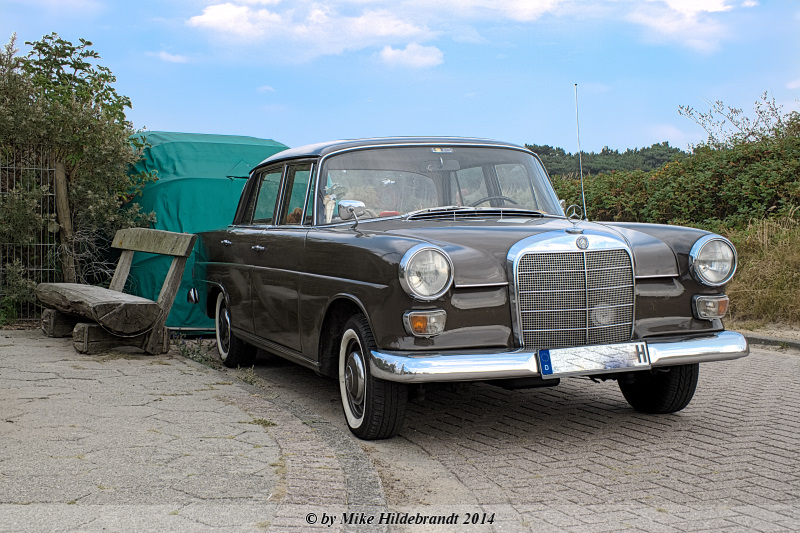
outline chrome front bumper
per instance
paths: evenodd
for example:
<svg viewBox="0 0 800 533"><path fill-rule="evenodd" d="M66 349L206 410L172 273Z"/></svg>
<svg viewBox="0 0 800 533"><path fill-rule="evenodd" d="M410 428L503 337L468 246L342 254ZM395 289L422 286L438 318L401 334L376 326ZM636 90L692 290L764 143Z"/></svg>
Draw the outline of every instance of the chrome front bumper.
<svg viewBox="0 0 800 533"><path fill-rule="evenodd" d="M411 383L486 380L528 377L541 377L536 351L517 350L509 352L485 353L460 353L446 354L428 353L420 355L409 353L371 351L370 370L374 377L389 381ZM688 339L668 341L646 341L650 363L649 368L736 359L749 355L749 345L742 335L728 330L719 333ZM616 373L613 369L606 373Z"/></svg>

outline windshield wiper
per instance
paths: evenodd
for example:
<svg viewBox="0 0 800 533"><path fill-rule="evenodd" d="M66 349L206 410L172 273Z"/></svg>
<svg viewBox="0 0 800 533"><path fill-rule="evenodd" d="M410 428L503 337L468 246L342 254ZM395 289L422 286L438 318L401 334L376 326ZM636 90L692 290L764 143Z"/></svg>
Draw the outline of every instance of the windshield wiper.
<svg viewBox="0 0 800 533"><path fill-rule="evenodd" d="M530 215L553 216L548 213L536 210L529 209L524 207L507 206L493 207L487 206L485 207L474 207L473 209L480 211L485 211L504 212L509 211L515 213L525 214Z"/></svg>
<svg viewBox="0 0 800 533"><path fill-rule="evenodd" d="M429 208L418 210L402 216L407 220L439 219L443 220L450 219L457 220L455 219L503 218L543 218L547 217L552 218L558 218L554 215L537 210L533 210L522 207L513 208L511 207L485 207L463 206L444 206L442 207Z"/></svg>
<svg viewBox="0 0 800 533"><path fill-rule="evenodd" d="M451 205L449 206L442 206L420 209L415 211L409 212L404 215L405 218L411 217L422 214L445 212L459 211L462 210L473 210L477 208L466 206Z"/></svg>

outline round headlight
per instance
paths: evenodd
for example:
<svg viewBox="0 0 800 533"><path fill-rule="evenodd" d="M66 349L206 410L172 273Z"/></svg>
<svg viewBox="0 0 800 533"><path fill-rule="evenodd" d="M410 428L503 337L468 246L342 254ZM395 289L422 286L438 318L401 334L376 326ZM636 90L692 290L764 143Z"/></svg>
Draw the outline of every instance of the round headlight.
<svg viewBox="0 0 800 533"><path fill-rule="evenodd" d="M438 298L448 290L452 282L452 265L450 259L443 250L427 245L417 245L409 250L403 257L400 263L400 270L399 275L401 284L405 291L413 297L424 300L432 300Z"/></svg>
<svg viewBox="0 0 800 533"><path fill-rule="evenodd" d="M693 275L698 282L711 286L718 286L727 283L732 277L736 269L737 258L735 248L728 240L716 235L707 235L698 240L691 249L689 256L689 266Z"/></svg>

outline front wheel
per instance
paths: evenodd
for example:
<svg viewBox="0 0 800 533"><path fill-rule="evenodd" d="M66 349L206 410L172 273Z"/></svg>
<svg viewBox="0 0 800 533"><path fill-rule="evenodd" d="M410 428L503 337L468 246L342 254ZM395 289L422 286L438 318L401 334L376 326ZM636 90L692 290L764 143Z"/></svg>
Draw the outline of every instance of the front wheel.
<svg viewBox="0 0 800 533"><path fill-rule="evenodd" d="M675 366L650 372L646 371L635 372L622 377L618 381L619 386L625 398L634 409L641 412L653 414L665 414L680 411L688 405L693 397L697 385L699 374L699 363Z"/></svg>
<svg viewBox="0 0 800 533"><path fill-rule="evenodd" d="M350 318L345 324L340 342L338 374L341 399L345 416L351 432L361 439L370 440L394 437L402 427L408 396L408 385L373 378L369 366L369 353L376 346L366 318L360 313Z"/></svg>
<svg viewBox="0 0 800 533"><path fill-rule="evenodd" d="M218 350L222 363L227 367L231 368L252 366L255 362L257 349L234 335L231 329L231 320L228 305L224 293L219 293L216 303L215 324L216 341Z"/></svg>

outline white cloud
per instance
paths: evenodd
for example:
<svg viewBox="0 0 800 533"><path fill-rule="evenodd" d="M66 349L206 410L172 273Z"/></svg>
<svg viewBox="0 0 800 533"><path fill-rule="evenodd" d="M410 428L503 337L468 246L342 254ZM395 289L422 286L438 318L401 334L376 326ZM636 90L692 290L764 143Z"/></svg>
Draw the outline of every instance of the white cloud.
<svg viewBox="0 0 800 533"><path fill-rule="evenodd" d="M184 63L188 61L187 56L171 54L165 51L161 51L154 54L149 54L155 56L162 60L162 61L176 63Z"/></svg>
<svg viewBox="0 0 800 533"><path fill-rule="evenodd" d="M395 49L390 46L385 46L379 54L380 59L387 64L418 68L431 67L439 65L444 62L444 57L442 51L436 47L432 46L422 46L416 43L410 43L403 49Z"/></svg>
<svg viewBox="0 0 800 533"><path fill-rule="evenodd" d="M796 80L791 81L786 84L786 88L793 90L796 89L800 89L800 79L796 79Z"/></svg>
<svg viewBox="0 0 800 533"><path fill-rule="evenodd" d="M261 93L270 92L275 92L275 90L273 87L266 85L257 88L257 92Z"/></svg>
<svg viewBox="0 0 800 533"><path fill-rule="evenodd" d="M333 2L319 3L298 2L290 8L279 12L265 8L255 9L242 2L255 3L259 0L235 0L206 7L201 15L192 17L187 21L188 25L206 30L227 41L256 45L268 43L275 45L277 53L289 54L293 59L306 60L319 56L340 54L346 51L358 50L373 46L384 45L388 42L407 42L432 35L425 27L397 16L390 9L376 9L371 7L354 15L346 15L339 12Z"/></svg>
<svg viewBox="0 0 800 533"><path fill-rule="evenodd" d="M648 0L648 4L637 4L626 17L628 21L646 27L650 32L646 38L655 41L666 41L675 42L702 52L712 52L719 48L719 44L725 34L724 28L721 23L708 15L732 9L725 0Z"/></svg>
<svg viewBox="0 0 800 533"><path fill-rule="evenodd" d="M717 50L727 33L719 14L727 11L758 5L756 0L563 0L296 0L289 2L278 0L219 0L214 4L206 6L201 13L188 19L188 26L209 32L218 43L236 44L242 50L270 47L272 57L281 57L290 61L304 61L322 56L375 48L383 60L398 63L405 60L407 64L440 64L444 60L433 52L432 41L446 37L455 42L488 43L483 33L489 22L495 35L501 34L504 23L535 25L545 14L567 21L571 18L595 20L602 24L606 19L623 20L644 28L643 39L657 43L676 44L707 52ZM425 53L411 45L428 49L425 61L416 55Z"/></svg>
<svg viewBox="0 0 800 533"><path fill-rule="evenodd" d="M244 5L235 5L231 3L225 3L205 7L202 15L191 17L188 21L188 25L207 29L226 36L244 38L261 38L272 26L280 26L283 21L280 15L271 12L266 9L254 10Z"/></svg>
<svg viewBox="0 0 800 533"><path fill-rule="evenodd" d="M652 3L665 3L671 10L686 16L692 16L698 13L705 13L726 11L731 9L726 0L647 0Z"/></svg>

